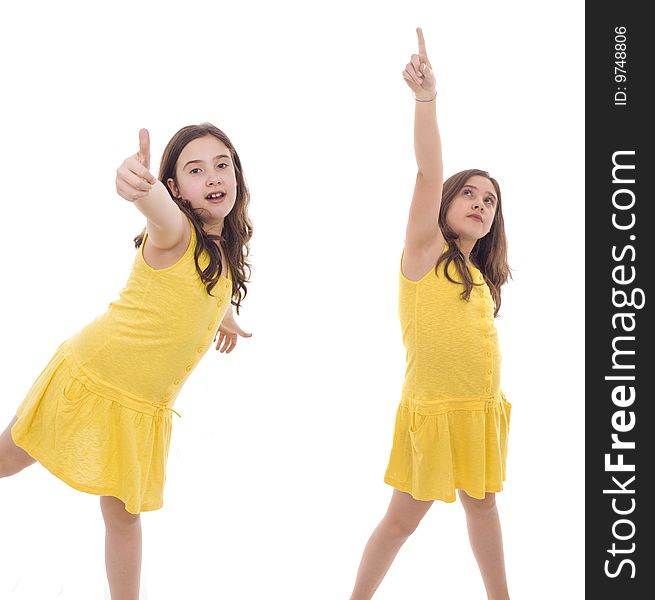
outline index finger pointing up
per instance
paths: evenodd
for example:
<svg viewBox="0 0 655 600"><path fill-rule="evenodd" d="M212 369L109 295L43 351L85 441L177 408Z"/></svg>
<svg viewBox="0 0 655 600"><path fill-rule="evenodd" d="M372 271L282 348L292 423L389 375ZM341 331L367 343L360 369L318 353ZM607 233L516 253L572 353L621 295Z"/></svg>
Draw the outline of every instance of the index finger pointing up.
<svg viewBox="0 0 655 600"><path fill-rule="evenodd" d="M419 56L423 58L427 58L427 53L423 34L422 30L419 26L416 30L417 31Z"/></svg>
<svg viewBox="0 0 655 600"><path fill-rule="evenodd" d="M144 128L139 131L139 160L148 170L150 167L150 144L149 133L147 129Z"/></svg>

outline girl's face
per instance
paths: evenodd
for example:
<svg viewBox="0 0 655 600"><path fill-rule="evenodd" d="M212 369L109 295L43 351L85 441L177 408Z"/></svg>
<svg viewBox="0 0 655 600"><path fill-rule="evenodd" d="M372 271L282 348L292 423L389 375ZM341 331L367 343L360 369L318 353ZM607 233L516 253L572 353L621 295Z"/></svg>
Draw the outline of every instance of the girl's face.
<svg viewBox="0 0 655 600"><path fill-rule="evenodd" d="M446 223L457 234L460 239L476 240L480 239L489 233L493 222L497 206L497 200L495 188L489 179L476 175L469 178L464 186L453 199L449 206L446 216Z"/></svg>
<svg viewBox="0 0 655 600"><path fill-rule="evenodd" d="M224 143L212 135L208 135L189 142L184 148L176 162L176 179L169 178L167 184L174 195L188 200L193 208L202 209L201 217L208 227L217 225L222 226L225 218L233 208L236 200L237 187L236 176L230 151Z"/></svg>

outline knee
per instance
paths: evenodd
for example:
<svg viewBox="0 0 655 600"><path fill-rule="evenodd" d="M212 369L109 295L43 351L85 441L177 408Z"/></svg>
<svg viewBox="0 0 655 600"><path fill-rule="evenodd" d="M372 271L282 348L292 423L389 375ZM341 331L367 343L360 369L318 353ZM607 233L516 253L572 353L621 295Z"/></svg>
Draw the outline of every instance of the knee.
<svg viewBox="0 0 655 600"><path fill-rule="evenodd" d="M494 493L486 493L484 499L478 499L470 497L464 490L459 490L460 499L467 514L472 515L485 515L491 513L496 510L496 501Z"/></svg>
<svg viewBox="0 0 655 600"><path fill-rule="evenodd" d="M18 473L25 468L26 464L20 464L16 461L5 455L0 451L0 478L10 477Z"/></svg>
<svg viewBox="0 0 655 600"><path fill-rule="evenodd" d="M114 497L101 496L101 508L106 527L108 528L127 528L136 526L140 524L140 514L133 514L127 511L123 502Z"/></svg>
<svg viewBox="0 0 655 600"><path fill-rule="evenodd" d="M385 527L393 537L400 539L406 539L415 531L419 524L421 519L396 516L392 517L388 515L383 520Z"/></svg>
<svg viewBox="0 0 655 600"><path fill-rule="evenodd" d="M13 439L11 432L11 428L16 421L16 417L14 417L5 430L0 435L0 478L7 477L17 474L28 466L36 462L34 458L21 448L17 446Z"/></svg>

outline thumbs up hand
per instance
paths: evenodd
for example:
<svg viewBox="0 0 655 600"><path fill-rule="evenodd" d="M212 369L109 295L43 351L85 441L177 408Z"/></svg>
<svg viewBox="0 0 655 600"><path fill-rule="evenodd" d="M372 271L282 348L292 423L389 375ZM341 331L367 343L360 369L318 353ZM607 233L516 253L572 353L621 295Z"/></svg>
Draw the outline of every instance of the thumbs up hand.
<svg viewBox="0 0 655 600"><path fill-rule="evenodd" d="M126 200L133 202L146 197L157 180L149 171L150 165L150 144L149 133L147 129L141 129L139 132L139 151L134 155L125 159L121 165L117 170L116 183L116 189L119 195Z"/></svg>

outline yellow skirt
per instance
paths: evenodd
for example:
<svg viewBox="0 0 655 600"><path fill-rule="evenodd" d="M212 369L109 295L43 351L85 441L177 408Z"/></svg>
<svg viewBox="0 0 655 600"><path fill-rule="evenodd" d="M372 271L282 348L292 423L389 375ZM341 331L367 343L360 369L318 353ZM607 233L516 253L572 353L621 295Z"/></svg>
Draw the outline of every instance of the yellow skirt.
<svg viewBox="0 0 655 600"><path fill-rule="evenodd" d="M117 398L115 388L89 378L88 374L77 367L65 350L64 342L37 379L17 411L17 420L11 430L14 442L59 478L77 490L98 495L113 496L123 501L128 512L135 514L160 508L163 504L163 493L172 422L170 411L156 405L135 405L133 400Z"/></svg>
<svg viewBox="0 0 655 600"><path fill-rule="evenodd" d="M483 499L486 492L502 491L506 470L507 443L510 423L511 405L501 392L498 398L464 399L419 403L403 398L397 412L392 450L384 481L399 490L408 493L417 500L439 500L451 502L456 500L455 489L462 489L472 498Z"/></svg>

